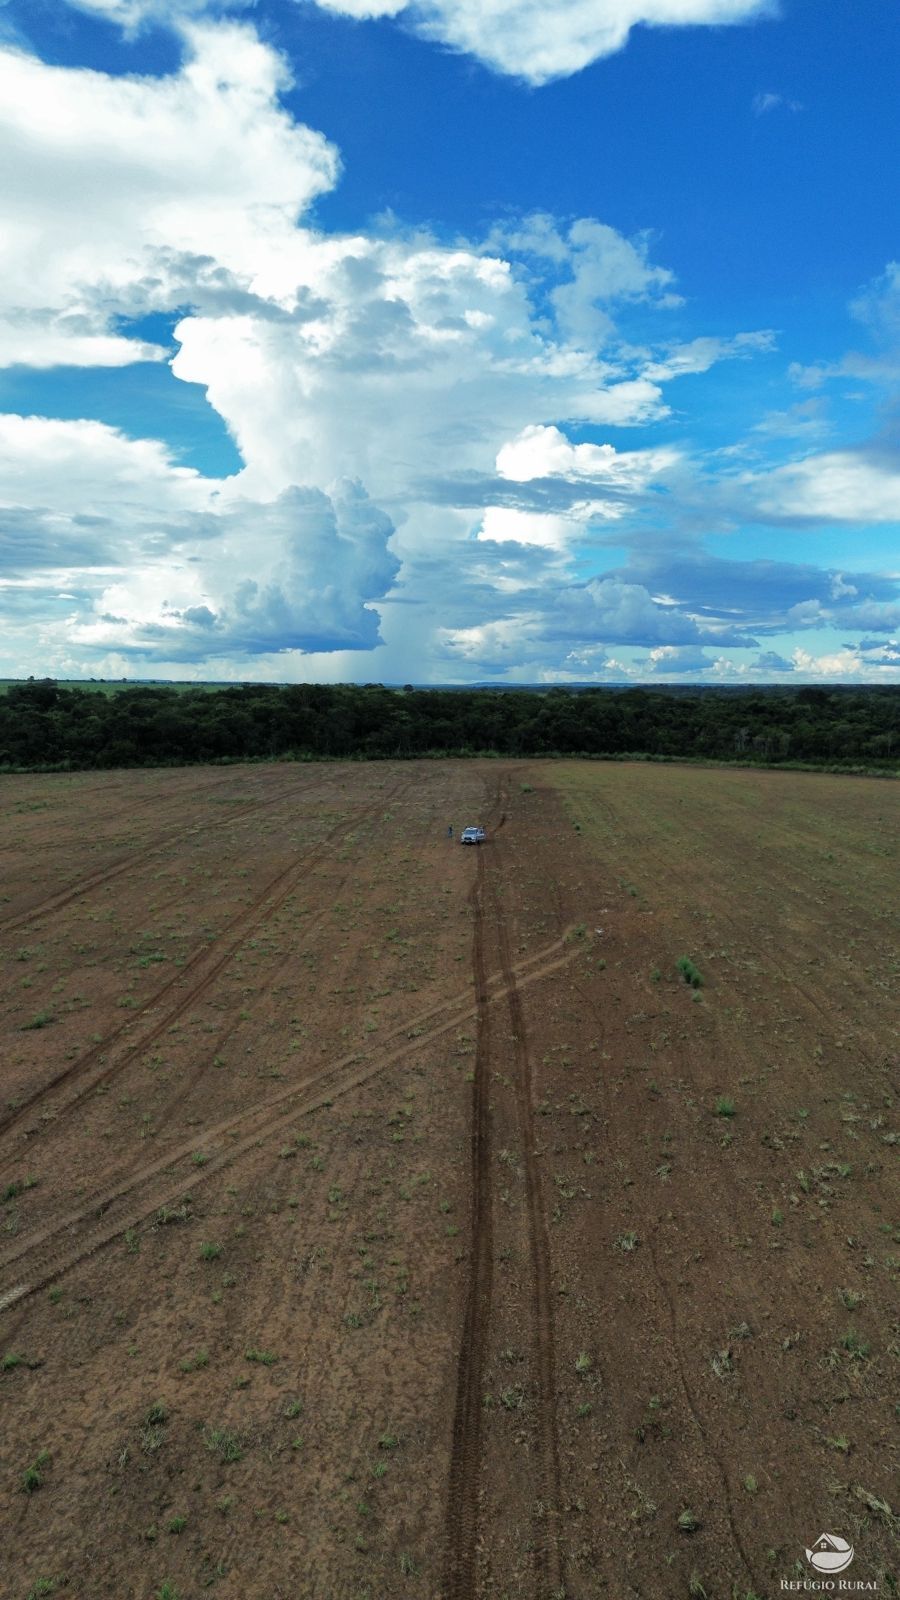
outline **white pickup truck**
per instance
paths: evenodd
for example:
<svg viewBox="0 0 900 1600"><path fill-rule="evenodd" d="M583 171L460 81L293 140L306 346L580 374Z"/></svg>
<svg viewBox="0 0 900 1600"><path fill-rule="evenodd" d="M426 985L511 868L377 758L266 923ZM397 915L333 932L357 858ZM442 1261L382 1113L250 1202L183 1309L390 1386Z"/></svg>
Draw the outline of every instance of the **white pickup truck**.
<svg viewBox="0 0 900 1600"><path fill-rule="evenodd" d="M463 829L460 838L460 843L466 845L477 845L484 841L486 836L484 828L480 826L470 826Z"/></svg>

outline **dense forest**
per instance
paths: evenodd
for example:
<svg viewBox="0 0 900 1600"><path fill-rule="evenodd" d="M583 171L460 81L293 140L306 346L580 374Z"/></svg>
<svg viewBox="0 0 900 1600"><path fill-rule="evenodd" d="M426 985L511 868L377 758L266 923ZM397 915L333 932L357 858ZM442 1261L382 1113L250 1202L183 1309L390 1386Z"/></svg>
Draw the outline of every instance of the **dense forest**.
<svg viewBox="0 0 900 1600"><path fill-rule="evenodd" d="M900 767L900 687L814 687L692 691L683 688L397 689L376 685L248 685L218 688L165 685L124 686L111 693L32 679L10 685L0 700L0 770L103 768L264 759L400 758L453 755L633 757L896 770Z"/></svg>

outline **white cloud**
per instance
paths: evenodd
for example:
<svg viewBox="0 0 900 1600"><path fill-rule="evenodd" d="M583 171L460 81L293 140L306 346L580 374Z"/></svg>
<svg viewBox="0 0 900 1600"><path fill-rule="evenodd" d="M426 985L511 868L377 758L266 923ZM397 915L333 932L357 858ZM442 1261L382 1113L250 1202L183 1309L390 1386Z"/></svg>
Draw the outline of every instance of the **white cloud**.
<svg viewBox="0 0 900 1600"><path fill-rule="evenodd" d="M94 602L94 617L72 626L73 643L197 661L294 652L370 649L379 642L379 617L374 605L392 584L399 565L386 546L394 526L357 485L346 481L333 486L330 495L316 489L290 489L269 505L240 502L224 511L193 540L189 521L184 527L176 552L162 563L140 566L102 590Z"/></svg>
<svg viewBox="0 0 900 1600"><path fill-rule="evenodd" d="M402 10L410 24L423 36L475 57L493 69L538 84L575 73L595 61L623 49L632 28L639 25L668 26L739 23L774 12L769 0L558 0L550 7L542 0L415 0L403 7L394 0L318 0L326 9L352 16L393 16Z"/></svg>
<svg viewBox="0 0 900 1600"><path fill-rule="evenodd" d="M752 108L756 116L761 116L781 108L795 113L804 109L802 103L776 92L764 91L755 95L752 104Z"/></svg>
<svg viewBox="0 0 900 1600"><path fill-rule="evenodd" d="M679 643L701 639L702 633L694 620L666 606L655 603L647 590L641 585L610 578L596 578L581 586L571 586L560 595L558 608L551 616L550 624L555 634L584 639L600 638L607 643Z"/></svg>
<svg viewBox="0 0 900 1600"><path fill-rule="evenodd" d="M385 635L372 670L407 677L411 651L439 675L449 660L507 660L514 636L534 675L608 643L681 648L704 641L728 643L722 623L706 623L621 577L574 583L575 558L590 523L612 522L674 484L681 458L673 448L617 451L609 442L573 443L565 428L638 426L667 416L662 384L725 358L767 348L765 334L651 347L627 342L628 315L638 306L641 334L675 302L672 273L653 262L645 235L629 240L592 218L564 225L542 215L451 246L421 230L326 235L305 224L304 210L337 179L337 155L322 137L297 125L279 102L284 64L250 29L232 23L186 26L187 60L170 78L139 80L47 67L14 50L0 53L0 176L13 229L0 303L19 360L159 358L156 347L123 336L120 319L179 308L174 378L200 384L236 441L245 465L233 478L215 483L180 465L166 446L90 422L0 419L0 470L6 462L9 506L0 535L0 557L16 584L55 586L45 634L29 643L59 662L70 640L84 662L134 659L252 675L274 659L327 676L329 653L341 665ZM13 566L12 531L23 557Z"/></svg>
<svg viewBox="0 0 900 1600"><path fill-rule="evenodd" d="M250 8L256 0L69 0L69 4L88 14L106 18L131 31L149 20L176 26L191 18L207 13Z"/></svg>
<svg viewBox="0 0 900 1600"><path fill-rule="evenodd" d="M269 253L291 247L297 218L317 195L333 185L338 169L336 152L321 136L295 123L279 105L276 96L287 80L284 62L247 27L195 25L187 29L188 58L178 74L162 79L112 77L96 71L50 66L11 48L0 49L0 192L5 224L0 250L0 313L6 333L6 358L46 365L52 358L79 363L148 359L148 346L139 340L129 348L109 319L114 316L183 304L186 272L177 270L182 259L211 258L220 275L233 274L249 289Z"/></svg>
<svg viewBox="0 0 900 1600"><path fill-rule="evenodd" d="M842 649L815 656L805 649L797 648L792 652L791 659L796 672L812 678L820 677L831 680L843 677L858 678L866 665L856 649Z"/></svg>
<svg viewBox="0 0 900 1600"><path fill-rule="evenodd" d="M140 340L102 331L102 320L86 316L20 312L0 317L0 367L22 365L37 369L54 367L62 364L81 367L119 367L143 361L159 361L165 359L167 352L158 346Z"/></svg>
<svg viewBox="0 0 900 1600"><path fill-rule="evenodd" d="M360 20L384 17L394 17L407 8L408 0L316 0L321 8Z"/></svg>
<svg viewBox="0 0 900 1600"><path fill-rule="evenodd" d="M493 70L539 84L570 75L624 47L634 26L732 25L775 14L775 0L558 0L550 7L541 0L316 0L321 9L358 20L400 17L421 36L475 57ZM194 15L252 5L253 0L69 0L69 4L132 28L147 20L160 20L175 25ZM780 102L780 96L757 97Z"/></svg>
<svg viewBox="0 0 900 1600"><path fill-rule="evenodd" d="M816 396L806 401L799 402L785 409L768 412L754 425L753 432L780 439L789 438L817 437L829 432L829 425L824 413L823 401Z"/></svg>
<svg viewBox="0 0 900 1600"><path fill-rule="evenodd" d="M629 240L591 218L562 229L549 217L526 218L506 244L496 229L490 244L448 246L424 233L324 237L299 223L305 208L337 179L338 155L321 136L295 123L277 100L287 75L282 59L246 26L185 24L188 57L178 73L163 79L132 79L46 65L17 51L0 51L0 181L10 225L0 287L0 334L9 323L9 359L124 362L160 357L155 347L122 337L120 318L190 306L179 326L175 376L203 385L247 461L237 493L269 499L297 482L325 485L341 474L361 477L381 504L408 496L409 478L453 459L458 470L484 470L502 445L528 425L565 419L602 426L638 425L666 415L661 382L646 375L653 354L620 345L602 358L595 345L613 332L612 318L637 301L663 310L672 300L670 271L651 262L646 237ZM535 282L535 239L550 281Z"/></svg>
<svg viewBox="0 0 900 1600"><path fill-rule="evenodd" d="M661 360L649 362L645 369L645 377L655 382L664 382L680 376L704 373L720 361L730 359L747 359L755 355L769 353L775 348L775 334L770 330L740 333L730 338L710 337L699 337L687 343L672 347Z"/></svg>
<svg viewBox="0 0 900 1600"><path fill-rule="evenodd" d="M861 288L849 305L851 315L869 335L875 350L851 350L837 361L808 364L794 363L789 370L791 378L800 388L815 390L836 379L846 379L895 387L900 377L900 262L887 262L884 272Z"/></svg>
<svg viewBox="0 0 900 1600"><path fill-rule="evenodd" d="M875 459L847 451L835 451L810 457L763 474L745 476L741 481L751 485L758 508L765 514L789 518L795 517L820 521L874 523L900 521L900 471Z"/></svg>
<svg viewBox="0 0 900 1600"><path fill-rule="evenodd" d="M884 273L863 288L859 294L851 303L851 312L855 318L868 327L880 341L895 349L900 348L900 263L892 261L887 264Z"/></svg>
<svg viewBox="0 0 900 1600"><path fill-rule="evenodd" d="M580 674L597 669L599 655L605 658L610 646L640 647L653 646L648 659L648 672L699 670L710 665L702 645L755 644L754 638L699 624L691 617L655 602L644 586L612 577L598 577L581 584L561 582L551 566L541 584L520 596L517 607L508 599L502 616L438 630L451 657L490 672L505 670L515 657L550 670ZM614 661L612 670L621 672L621 663Z"/></svg>
<svg viewBox="0 0 900 1600"><path fill-rule="evenodd" d="M513 508L489 506L485 509L483 520L477 536L479 541L503 544L508 542L539 546L549 550L565 550L572 542L579 530L577 517L523 511Z"/></svg>
<svg viewBox="0 0 900 1600"><path fill-rule="evenodd" d="M500 448L495 462L499 476L513 483L527 484L545 480L561 480L581 491L583 498L571 498L564 514L532 512L513 507L488 507L478 538L497 541L512 540L563 549L581 535L584 525L593 521L613 521L622 518L632 501L654 481L676 466L680 458L677 451L661 447L644 451L617 452L611 444L572 444L557 427L531 424Z"/></svg>
<svg viewBox="0 0 900 1600"><path fill-rule="evenodd" d="M448 248L424 236L326 238L299 232L289 255L270 251L265 274L271 298L302 295L313 311L276 317L265 308L239 316L193 315L175 329L181 348L172 368L178 377L205 385L212 404L226 419L247 462L246 480L253 493L344 471L363 478L380 502L408 485L411 474L443 471L450 455L457 470L483 470L506 441L536 419L563 417L603 425L637 425L666 414L661 389L626 359L604 360L555 336L530 303L528 287L512 261L469 247Z"/></svg>
<svg viewBox="0 0 900 1600"><path fill-rule="evenodd" d="M679 460L679 453L672 448L660 447L641 451L619 452L610 444L572 444L556 426L529 425L514 439L503 445L496 458L497 471L503 476L517 482L528 482L537 478L557 476L577 480L585 479L598 486L633 493L644 487L650 479L670 468Z"/></svg>
<svg viewBox="0 0 900 1600"><path fill-rule="evenodd" d="M675 277L669 270L653 266L648 260L649 243L646 237L628 240L610 226L584 218L573 225L568 234L572 275L571 281L554 289L551 296L560 330L571 343L591 349L603 343L615 327L608 307L624 301L652 301L670 307L682 303L671 287Z"/></svg>
<svg viewBox="0 0 900 1600"><path fill-rule="evenodd" d="M371 649L379 640L378 602L394 582L399 564L388 548L394 525L358 484L342 480L324 489L293 487L265 504L237 497L223 504L214 483L175 463L164 446L153 440L136 441L96 422L0 416L0 478L6 510L0 506L0 576L17 586L53 591L75 585L79 606L48 626L41 647L58 648L63 637L80 650L111 650L195 661L302 650Z"/></svg>
<svg viewBox="0 0 900 1600"><path fill-rule="evenodd" d="M0 505L30 507L82 516L103 514L120 515L124 528L135 523L207 508L210 489L193 469L177 465L167 448L156 440L132 440L120 431L91 420L68 421L8 414L0 416Z"/></svg>
<svg viewBox="0 0 900 1600"><path fill-rule="evenodd" d="M713 660L700 648L693 646L661 646L650 651L647 663L647 672L664 677L678 676L684 673L693 673L705 671L713 666Z"/></svg>

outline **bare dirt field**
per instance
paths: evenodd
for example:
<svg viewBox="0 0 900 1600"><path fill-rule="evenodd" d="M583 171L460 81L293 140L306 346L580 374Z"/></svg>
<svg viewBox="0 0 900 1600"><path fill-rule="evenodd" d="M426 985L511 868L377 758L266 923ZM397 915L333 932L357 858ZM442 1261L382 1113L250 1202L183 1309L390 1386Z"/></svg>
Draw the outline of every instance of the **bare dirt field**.
<svg viewBox="0 0 900 1600"><path fill-rule="evenodd" d="M538 1600L764 1600L817 1577L804 1552L825 1532L855 1546L844 1577L885 1598L898 1593L898 1184L896 787L879 780L639 765L479 761L249 767L6 778L0 789L0 1488L2 1600L58 1594L77 1600ZM479 821L485 845L463 850L446 832Z"/></svg>

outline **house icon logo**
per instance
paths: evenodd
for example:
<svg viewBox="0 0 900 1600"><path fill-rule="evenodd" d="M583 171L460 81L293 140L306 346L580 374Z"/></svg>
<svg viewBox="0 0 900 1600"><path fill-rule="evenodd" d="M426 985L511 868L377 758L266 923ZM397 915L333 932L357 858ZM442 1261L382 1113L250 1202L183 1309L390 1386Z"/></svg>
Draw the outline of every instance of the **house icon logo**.
<svg viewBox="0 0 900 1600"><path fill-rule="evenodd" d="M811 1548L806 1549L806 1558L817 1572L830 1575L846 1571L855 1556L853 1546L839 1536L827 1533L823 1533Z"/></svg>

